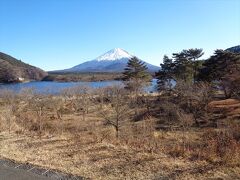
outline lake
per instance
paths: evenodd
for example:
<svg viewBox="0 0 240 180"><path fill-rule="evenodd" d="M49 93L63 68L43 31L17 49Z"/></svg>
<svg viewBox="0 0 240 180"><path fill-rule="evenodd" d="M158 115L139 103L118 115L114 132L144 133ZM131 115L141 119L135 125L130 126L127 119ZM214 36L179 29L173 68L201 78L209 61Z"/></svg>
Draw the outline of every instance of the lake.
<svg viewBox="0 0 240 180"><path fill-rule="evenodd" d="M121 81L108 81L88 82L61 82L41 81L37 81L35 82L18 83L8 84L0 84L0 89L9 89L15 92L20 92L22 89L29 88L27 89L31 88L35 90L39 93L46 93L55 94L59 93L63 90L67 88L69 88L77 86L88 86L94 88L98 88L110 86L115 85L121 85L124 83ZM155 92L156 90L157 79L153 79L150 86L146 87L145 90L147 92Z"/></svg>

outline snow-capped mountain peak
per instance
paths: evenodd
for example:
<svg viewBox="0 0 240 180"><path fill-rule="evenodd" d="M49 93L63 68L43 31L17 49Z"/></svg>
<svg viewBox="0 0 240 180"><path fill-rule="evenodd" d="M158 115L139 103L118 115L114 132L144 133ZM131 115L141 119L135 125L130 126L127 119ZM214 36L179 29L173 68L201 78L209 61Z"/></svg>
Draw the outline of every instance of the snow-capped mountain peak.
<svg viewBox="0 0 240 180"><path fill-rule="evenodd" d="M111 61L117 60L125 58L125 59L129 59L133 57L132 55L131 55L126 51L120 48L115 48L102 55L96 58L97 61L102 61L106 60Z"/></svg>
<svg viewBox="0 0 240 180"><path fill-rule="evenodd" d="M126 67L129 60L130 59L135 56L130 54L126 51L120 48L115 48L100 56L95 59L79 64L69 69L61 70L57 72L119 72L123 72ZM145 62L148 68L148 71L153 72L159 71L160 67L152 65L146 62Z"/></svg>

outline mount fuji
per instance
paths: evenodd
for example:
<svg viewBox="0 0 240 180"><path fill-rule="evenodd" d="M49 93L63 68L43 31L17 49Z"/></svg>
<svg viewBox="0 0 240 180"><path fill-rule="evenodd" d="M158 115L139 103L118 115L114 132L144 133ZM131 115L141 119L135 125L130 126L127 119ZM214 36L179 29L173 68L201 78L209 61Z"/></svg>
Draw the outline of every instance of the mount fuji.
<svg viewBox="0 0 240 180"><path fill-rule="evenodd" d="M69 69L61 70L57 72L122 72L126 66L129 59L130 59L135 56L130 54L126 51L120 48L115 48L111 50L93 60L85 62L81 64L75 66ZM155 66L145 62L147 66L149 71L152 72L158 71L160 68L161 67Z"/></svg>

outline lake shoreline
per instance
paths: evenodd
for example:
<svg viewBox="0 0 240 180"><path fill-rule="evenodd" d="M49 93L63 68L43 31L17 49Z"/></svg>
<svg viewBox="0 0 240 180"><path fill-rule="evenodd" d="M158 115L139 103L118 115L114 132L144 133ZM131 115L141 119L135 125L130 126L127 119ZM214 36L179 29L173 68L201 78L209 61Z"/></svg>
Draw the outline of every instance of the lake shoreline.
<svg viewBox="0 0 240 180"><path fill-rule="evenodd" d="M122 78L122 73L115 72L115 73L94 73L87 72L83 73L62 73L49 72L47 76L43 78L43 81L48 81L65 82L80 82L78 81L85 82L89 82L104 81L117 80L121 80Z"/></svg>

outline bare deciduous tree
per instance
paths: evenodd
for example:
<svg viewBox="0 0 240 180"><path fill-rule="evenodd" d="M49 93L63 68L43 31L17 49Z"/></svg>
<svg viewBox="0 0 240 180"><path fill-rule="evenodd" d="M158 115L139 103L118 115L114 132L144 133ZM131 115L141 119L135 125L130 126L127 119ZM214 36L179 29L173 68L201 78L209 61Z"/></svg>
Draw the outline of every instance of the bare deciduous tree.
<svg viewBox="0 0 240 180"><path fill-rule="evenodd" d="M3 113L4 118L6 121L7 126L9 134L11 132L11 128L13 121L15 117L15 114L14 114L16 111L17 106L16 101L16 93L10 90L6 89L5 90L1 90L0 92L0 96L3 100L4 108L2 109L4 109L2 113Z"/></svg>
<svg viewBox="0 0 240 180"><path fill-rule="evenodd" d="M183 150L184 154L187 151L189 151L189 147L188 144L186 137L186 133L192 125L193 123L193 119L191 114L187 114L182 111L178 109L179 110L176 110L178 116L178 120L179 120L182 132L182 136Z"/></svg>
<svg viewBox="0 0 240 180"><path fill-rule="evenodd" d="M38 126L38 132L40 140L42 138L43 130L43 124L44 118L46 118L47 113L46 113L49 106L51 102L49 101L49 97L48 97L45 95L37 94L39 95L35 95L35 97L28 101L28 108L32 110L32 111L36 113Z"/></svg>
<svg viewBox="0 0 240 180"><path fill-rule="evenodd" d="M97 88L96 91L95 95L96 94L100 104L100 110L103 109L104 101L105 96L106 98L106 89L108 88Z"/></svg>
<svg viewBox="0 0 240 180"><path fill-rule="evenodd" d="M212 87L211 84L203 82L195 83L196 84L191 84L183 82L178 82L175 92L177 94L179 103L182 108L188 113L192 113L195 121L195 124L199 126L201 124L199 124L201 120L205 120L206 122L207 116L207 108L208 104L211 100L214 92Z"/></svg>
<svg viewBox="0 0 240 180"><path fill-rule="evenodd" d="M56 117L59 122L60 128L60 133L62 134L64 129L63 114L65 110L65 101L64 101L65 99L60 96L56 96L58 97L54 97L51 101L51 108L53 111L54 112L55 112Z"/></svg>
<svg viewBox="0 0 240 180"><path fill-rule="evenodd" d="M74 94L75 98L74 103L73 103L75 111L77 112L81 112L82 114L82 120L85 121L86 117L86 116L89 112L89 108L91 103L91 88L87 86L78 86L73 89L74 90Z"/></svg>
<svg viewBox="0 0 240 180"><path fill-rule="evenodd" d="M101 111L101 116L106 120L106 124L113 126L116 132L116 138L119 138L119 132L121 127L126 120L127 122L127 117L131 111L131 110L128 103L128 96L126 96L126 91L123 87L119 86L114 86L110 88L108 88L107 92L110 102L108 107Z"/></svg>

